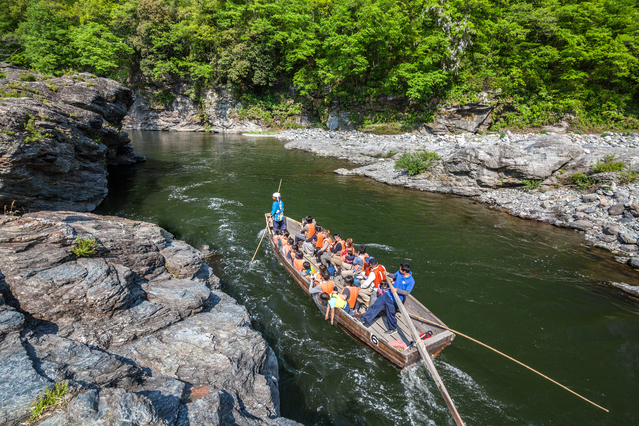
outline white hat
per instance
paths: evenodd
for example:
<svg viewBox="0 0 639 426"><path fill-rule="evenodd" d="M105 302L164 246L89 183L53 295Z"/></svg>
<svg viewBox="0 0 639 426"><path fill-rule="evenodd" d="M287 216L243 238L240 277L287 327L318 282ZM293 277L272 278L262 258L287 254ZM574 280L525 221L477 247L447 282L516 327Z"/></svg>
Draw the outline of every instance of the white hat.
<svg viewBox="0 0 639 426"><path fill-rule="evenodd" d="M273 197L277 198L281 198L281 194L279 192L275 192L274 194L273 192Z"/></svg>

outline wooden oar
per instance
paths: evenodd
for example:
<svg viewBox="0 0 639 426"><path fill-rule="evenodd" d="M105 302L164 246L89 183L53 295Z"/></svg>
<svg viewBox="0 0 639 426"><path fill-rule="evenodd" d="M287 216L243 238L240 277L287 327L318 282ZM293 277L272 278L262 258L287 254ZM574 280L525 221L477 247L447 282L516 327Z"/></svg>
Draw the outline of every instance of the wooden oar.
<svg viewBox="0 0 639 426"><path fill-rule="evenodd" d="M421 339L415 328L415 327L398 294L392 291L394 288L391 283L391 292L399 308L409 327L418 350L432 377L435 382L449 409L457 426L464 426L464 423L447 391L443 382L437 371L429 353L428 352L425 347L425 341Z"/></svg>
<svg viewBox="0 0 639 426"><path fill-rule="evenodd" d="M449 331L455 334L466 338L501 355L539 375L584 400L598 408L606 412L610 410L600 406L565 386L523 363L505 354L494 348L458 331L449 328L441 324L418 316L410 313L410 316L418 320L431 324L435 326ZM401 315L405 315L403 311Z"/></svg>

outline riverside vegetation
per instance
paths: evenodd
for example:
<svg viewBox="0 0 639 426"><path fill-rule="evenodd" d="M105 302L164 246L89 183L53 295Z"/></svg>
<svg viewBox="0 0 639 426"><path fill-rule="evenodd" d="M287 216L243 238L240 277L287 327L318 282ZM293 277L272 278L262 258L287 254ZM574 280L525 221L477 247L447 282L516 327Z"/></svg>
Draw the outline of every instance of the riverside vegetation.
<svg viewBox="0 0 639 426"><path fill-rule="evenodd" d="M56 76L75 69L118 80L137 87L154 87L165 96L153 101L160 104L172 98L160 90L178 81L188 81L191 98L198 102L205 87L228 84L242 101L241 115L293 127L290 116L304 109L309 115L325 119L336 104L353 113L350 121L361 127L380 122L395 122L407 125L433 120L435 106L477 101L487 97L496 107L491 129L541 126L567 120L575 128L638 129L639 81L639 10L634 0L527 0L523 1L461 0L396 0L339 2L295 0L216 1L212 0L89 0L0 0L0 60Z"/></svg>

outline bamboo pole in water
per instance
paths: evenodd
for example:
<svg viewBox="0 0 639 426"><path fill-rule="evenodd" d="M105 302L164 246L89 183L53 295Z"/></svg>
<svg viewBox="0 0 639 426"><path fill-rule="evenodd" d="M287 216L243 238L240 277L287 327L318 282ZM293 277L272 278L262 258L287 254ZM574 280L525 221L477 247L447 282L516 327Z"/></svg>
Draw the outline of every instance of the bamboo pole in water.
<svg viewBox="0 0 639 426"><path fill-rule="evenodd" d="M449 328L443 325L418 316L410 313L411 317L449 331L455 334L466 338L501 355L514 362L524 367L546 379L593 405L598 408L606 412L609 412L609 410L591 401L565 386L525 364L505 354L494 348L458 331Z"/></svg>
<svg viewBox="0 0 639 426"><path fill-rule="evenodd" d="M264 230L262 237L251 260L249 263L251 263L254 259L260 247L265 235L267 234L268 230L268 223L267 226Z"/></svg>
<svg viewBox="0 0 639 426"><path fill-rule="evenodd" d="M391 292L398 306L410 329L419 352L430 373L446 403L446 404L450 411L457 426L464 426L464 423L447 391L443 382L437 371L429 353L424 346L425 342L420 337L416 330L414 325L399 296L396 292L392 291ZM391 284L391 290L395 289Z"/></svg>

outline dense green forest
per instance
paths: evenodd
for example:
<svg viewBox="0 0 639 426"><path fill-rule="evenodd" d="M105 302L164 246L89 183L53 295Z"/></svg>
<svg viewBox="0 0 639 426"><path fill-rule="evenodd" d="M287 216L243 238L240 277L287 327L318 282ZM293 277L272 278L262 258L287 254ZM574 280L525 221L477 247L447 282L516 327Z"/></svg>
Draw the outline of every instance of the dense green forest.
<svg viewBox="0 0 639 426"><path fill-rule="evenodd" d="M192 82L193 99L207 85L229 85L248 103L273 108L285 98L321 112L335 103L365 108L384 99L401 99L402 120L427 119L434 104L476 101L479 92L488 92L505 106L498 126L537 126L553 122L568 114L577 115L581 127L637 128L639 113L639 5L635 0L59 0L0 0L1 60L40 72L56 75L76 70L109 77L132 85L166 87L180 78ZM393 119L389 114L376 119Z"/></svg>

